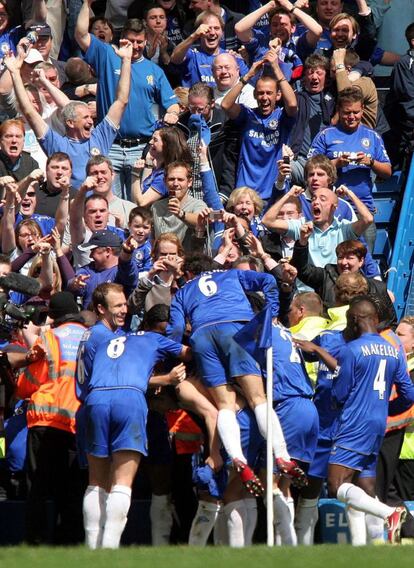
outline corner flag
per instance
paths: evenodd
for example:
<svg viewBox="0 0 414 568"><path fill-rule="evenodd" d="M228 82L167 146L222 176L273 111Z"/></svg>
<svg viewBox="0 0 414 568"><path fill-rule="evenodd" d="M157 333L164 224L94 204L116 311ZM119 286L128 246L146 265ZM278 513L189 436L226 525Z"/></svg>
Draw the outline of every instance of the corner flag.
<svg viewBox="0 0 414 568"><path fill-rule="evenodd" d="M267 306L249 322L242 327L234 336L234 340L243 348L260 364L262 368L266 368L266 352L268 348L272 346L272 318L270 306Z"/></svg>

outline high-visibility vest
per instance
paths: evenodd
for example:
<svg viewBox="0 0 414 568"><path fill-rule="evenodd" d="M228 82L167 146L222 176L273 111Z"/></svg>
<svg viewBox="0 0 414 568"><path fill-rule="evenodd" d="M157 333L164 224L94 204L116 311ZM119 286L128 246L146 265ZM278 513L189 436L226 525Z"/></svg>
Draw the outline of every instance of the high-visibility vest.
<svg viewBox="0 0 414 568"><path fill-rule="evenodd" d="M21 398L28 398L27 421L28 427L41 426L51 427L75 433L75 416L80 404L76 396L75 387L75 375L77 350L85 328L81 323L69 322L55 328L42 333L36 343L43 344L46 354L44 358L27 366L19 376L17 382L17 396Z"/></svg>
<svg viewBox="0 0 414 568"><path fill-rule="evenodd" d="M412 423L414 416L414 404L409 409L395 416L388 416L387 421L386 432L397 430L407 427L408 425ZM396 341L394 333L390 330L386 329L379 334L390 343L399 351L402 347ZM407 360L407 373L414 369L414 359ZM394 385L391 392L390 400L397 398L398 394Z"/></svg>
<svg viewBox="0 0 414 568"><path fill-rule="evenodd" d="M290 327L290 331L293 337L297 339L303 339L311 341L324 330L325 330L328 324L328 320L322 317L316 316L308 316L299 321L295 326ZM319 362L305 362L305 366L308 376L314 386L316 382Z"/></svg>
<svg viewBox="0 0 414 568"><path fill-rule="evenodd" d="M166 412L166 417L170 434L175 438L175 446L177 454L190 454L199 452L203 439L203 435L201 430L199 427L187 412L183 410L172 410Z"/></svg>

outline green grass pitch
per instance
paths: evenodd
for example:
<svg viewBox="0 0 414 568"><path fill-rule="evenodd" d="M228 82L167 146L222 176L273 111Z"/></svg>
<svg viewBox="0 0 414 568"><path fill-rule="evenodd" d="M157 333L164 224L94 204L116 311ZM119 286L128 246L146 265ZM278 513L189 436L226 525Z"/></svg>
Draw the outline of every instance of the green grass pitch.
<svg viewBox="0 0 414 568"><path fill-rule="evenodd" d="M82 547L73 548L19 547L8 547L0 548L0 565L9 568L100 568L227 568L231 567L245 568L376 568L383 566L394 568L413 568L414 556L414 546L382 546L358 548L342 545L320 545L312 547L287 548L256 546L244 549L233 549L218 547L197 548L181 547L156 548L146 547L127 547L114 551L89 551Z"/></svg>

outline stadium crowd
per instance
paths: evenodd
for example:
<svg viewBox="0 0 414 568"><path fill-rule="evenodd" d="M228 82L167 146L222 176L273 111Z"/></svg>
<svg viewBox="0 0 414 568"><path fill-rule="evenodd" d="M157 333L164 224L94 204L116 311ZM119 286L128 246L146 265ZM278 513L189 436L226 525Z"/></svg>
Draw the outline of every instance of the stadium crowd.
<svg viewBox="0 0 414 568"><path fill-rule="evenodd" d="M376 237L374 188L398 169L407 172L414 142L414 0L381 0L226 0L73 0L65 3L51 0L0 0L0 191L1 238L0 269L1 397L6 444L0 447L0 500L26 500L25 540L31 544L86 544L91 548L118 548L133 499L150 499L151 544L158 546L176 542L246 546L258 541L266 472L267 419L272 420L273 494L277 545L314 544L320 495L329 495L344 503L353 545L414 538L414 523L403 502L414 498L414 318L397 319L392 295L373 255ZM262 326L273 349L273 390L265 392L263 354L254 343ZM273 396L273 412L267 415L267 398Z"/></svg>

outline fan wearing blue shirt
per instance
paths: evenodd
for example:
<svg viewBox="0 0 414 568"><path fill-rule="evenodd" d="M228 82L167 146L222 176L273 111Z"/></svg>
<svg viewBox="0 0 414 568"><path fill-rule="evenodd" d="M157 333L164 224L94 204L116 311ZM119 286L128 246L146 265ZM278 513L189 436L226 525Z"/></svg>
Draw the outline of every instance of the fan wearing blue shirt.
<svg viewBox="0 0 414 568"><path fill-rule="evenodd" d="M125 23L120 37L132 43L131 89L124 115L120 123L118 135L108 155L112 162L116 173L114 192L119 197L129 200L131 191L131 173L133 165L140 157L154 130L158 116L154 110L156 104L166 111L163 119L170 124L178 121L179 106L175 95L162 69L157 65L143 56L146 45L146 29L141 19L129 19ZM120 67L120 59L110 45L104 43L89 33L89 1L84 0L78 18L74 36L85 55L85 59L93 68L98 78L97 107L98 120L102 118L114 98Z"/></svg>
<svg viewBox="0 0 414 568"><path fill-rule="evenodd" d="M277 161L281 154L283 143L287 142L297 111L297 102L296 97L291 87L281 71L278 61L279 49L270 49L261 61L254 63L251 68L230 91L224 98L222 102L222 108L240 127L242 140L237 175L236 187L246 186L256 190L262 199L267 200L271 197L273 186L276 180L278 172ZM257 101L258 107L253 110L236 102L245 84L256 75L265 63L269 63L275 76L261 76L257 81L254 94ZM285 109L276 106L281 99Z"/></svg>
<svg viewBox="0 0 414 568"><path fill-rule="evenodd" d="M360 297L352 300L347 315L347 326L352 332L355 339L347 344L347 348L341 352L339 360L340 370L332 385L332 399L340 410L340 415L329 462L328 479L328 490L331 497L336 497L347 505L365 513L383 519L386 524L389 542L394 543L399 541L400 528L406 514L405 507L391 507L375 499L375 489L372 485L372 479L359 477L358 486L351 482L365 469L375 465L385 431L391 387L395 384L400 400L412 404L414 400L414 388L408 375L406 359L403 353L378 334L379 315L375 304L367 297ZM393 403L390 403L390 412L393 413Z"/></svg>
<svg viewBox="0 0 414 568"><path fill-rule="evenodd" d="M51 129L34 107L29 98L23 83L20 71L26 53L22 47L17 58L9 57L7 61L7 67L10 71L17 100L22 113L33 130L44 152L49 155L55 152L64 152L69 155L72 162L72 173L71 184L78 189L85 177L85 168L88 160L91 156L99 154L107 156L117 133L124 111L128 102L130 87L132 44L126 40L121 40L121 48L112 47L114 53L122 60L120 76L115 95L111 102L107 113L94 129L91 112L87 104L80 101L73 101L67 104L62 111L62 117L65 127L65 137Z"/></svg>
<svg viewBox="0 0 414 568"><path fill-rule="evenodd" d="M361 124L363 112L363 95L359 87L351 87L338 94L337 104L339 121L337 126L327 128L318 134L312 143L309 153L309 157L319 154L325 154L337 169L338 175L337 185L344 184L355 193L371 212L375 211L374 199L372 194L373 186L373 175L383 178L389 177L392 173L391 164L380 135L373 130ZM369 250L372 251L375 243L375 224L365 234Z"/></svg>
<svg viewBox="0 0 414 568"><path fill-rule="evenodd" d="M288 0L281 0L277 2L271 1L245 16L235 27L238 38L245 47L252 63L261 58L268 48L270 39L273 43L276 38L283 44L279 56L284 65L283 70L287 78L292 80L299 79L303 70L303 61L302 52L306 52L315 48L323 30L321 25L307 13L295 6ZM307 30L296 42L292 41L296 26L296 18L306 25ZM256 24L266 13L270 22L270 31L255 29Z"/></svg>
<svg viewBox="0 0 414 568"><path fill-rule="evenodd" d="M181 65L183 69L183 78L182 83L184 87L190 87L194 84L200 82L207 83L210 87L215 87L216 83L212 71L212 65L216 56L222 53L226 53L226 50L220 48L220 42L222 38L224 30L224 22L221 17L213 12L207 10L199 15L195 22L196 30L187 38L176 47L171 57L171 62L177 65ZM245 74L248 69L245 63L241 58L237 58L240 74ZM200 44L199 48L192 47L197 40Z"/></svg>

